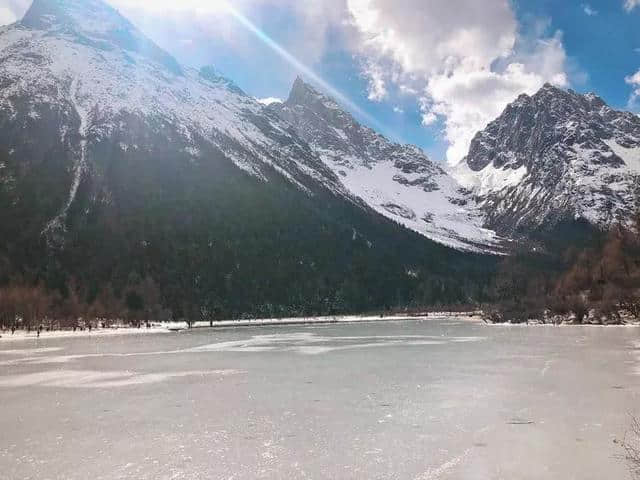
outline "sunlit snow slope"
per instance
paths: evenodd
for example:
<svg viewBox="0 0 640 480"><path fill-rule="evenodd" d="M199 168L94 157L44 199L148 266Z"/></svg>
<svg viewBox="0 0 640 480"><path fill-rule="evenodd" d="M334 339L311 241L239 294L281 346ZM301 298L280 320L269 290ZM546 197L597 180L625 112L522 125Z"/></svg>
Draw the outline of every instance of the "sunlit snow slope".
<svg viewBox="0 0 640 480"><path fill-rule="evenodd" d="M18 128L12 120L21 119L22 129L40 128L42 123L60 126L55 135L74 155L69 167L73 174L68 200L49 224L48 229L64 229L65 215L72 204L81 179L90 168L87 161L98 144L105 138L116 140L122 152L152 150L156 135L175 144L194 162L201 161L202 145L217 150L250 175L268 181L267 171L276 171L305 191L304 178L319 177L331 188L339 190L339 185L305 143L292 133L290 126L273 115L266 115L262 105L208 67L198 70L183 69L174 59L157 47L116 11L100 0L36 0L22 21L0 30L0 110L9 121L3 146L13 155L25 148L22 135L8 135L8 129Z"/></svg>
<svg viewBox="0 0 640 480"><path fill-rule="evenodd" d="M431 239L460 249L484 251L498 249L500 240L493 231L483 228L483 214L457 182L441 168L435 164L416 146L394 144L371 129L360 124L332 99L298 78L287 101L281 104L274 104L268 107L294 126L298 135L307 141L322 160L338 177L346 190L381 214Z"/></svg>

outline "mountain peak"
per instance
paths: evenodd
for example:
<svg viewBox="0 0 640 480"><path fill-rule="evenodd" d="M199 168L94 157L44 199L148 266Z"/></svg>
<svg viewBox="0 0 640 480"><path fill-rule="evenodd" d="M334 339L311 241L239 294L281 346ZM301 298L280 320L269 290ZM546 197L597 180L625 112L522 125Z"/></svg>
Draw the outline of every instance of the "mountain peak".
<svg viewBox="0 0 640 480"><path fill-rule="evenodd" d="M335 100L316 89L315 87L308 83L300 76L298 76L293 85L288 99L286 103L290 105L296 105L305 106L313 108L322 107L331 110L341 109Z"/></svg>
<svg viewBox="0 0 640 480"><path fill-rule="evenodd" d="M100 29L105 30L113 27L115 23L122 24L129 24L117 11L101 0L34 0L22 20L22 25L32 28L46 29L56 26L63 27L80 27L92 20L99 20L106 23Z"/></svg>
<svg viewBox="0 0 640 480"><path fill-rule="evenodd" d="M546 82L534 96L553 95L551 96L565 95L568 93L572 93L572 91L568 91L556 85L550 84L552 83Z"/></svg>
<svg viewBox="0 0 640 480"><path fill-rule="evenodd" d="M297 104L306 104L310 100L316 99L324 96L312 86L306 82L304 80L301 76L297 76L295 80L289 95L288 103Z"/></svg>
<svg viewBox="0 0 640 480"><path fill-rule="evenodd" d="M586 94L585 93L584 97L589 103L595 107L599 108L603 107L607 105L605 101L599 96L595 93L594 92L590 92Z"/></svg>
<svg viewBox="0 0 640 480"><path fill-rule="evenodd" d="M552 108L552 104L559 102L565 105L571 105L571 109L582 108L589 110L597 110L607 105L606 102L596 94L592 92L581 94L571 89L565 89L546 83L532 98L539 104L543 105L546 108Z"/></svg>
<svg viewBox="0 0 640 480"><path fill-rule="evenodd" d="M472 140L465 164L471 171L461 170L462 180L473 185L483 198L483 206L488 215L490 225L507 234L517 230L525 231L579 217L597 226L606 226L612 217L626 222L632 212L640 169L637 160L640 153L640 121L623 112L612 110L600 97L591 93L583 94L546 83L533 97L521 96Z"/></svg>
<svg viewBox="0 0 640 480"><path fill-rule="evenodd" d="M113 50L118 48L144 56L164 66L175 74L181 74L182 71L177 61L143 34L129 21L115 9L102 0L34 0L20 23L25 27L36 30L44 30L53 34L69 36L79 42L101 50Z"/></svg>

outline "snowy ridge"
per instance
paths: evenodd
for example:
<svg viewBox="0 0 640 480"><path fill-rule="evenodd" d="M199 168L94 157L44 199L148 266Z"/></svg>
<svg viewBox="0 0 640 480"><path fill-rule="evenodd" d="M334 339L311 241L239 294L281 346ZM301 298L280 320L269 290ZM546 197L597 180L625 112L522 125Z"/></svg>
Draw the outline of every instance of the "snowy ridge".
<svg viewBox="0 0 640 480"><path fill-rule="evenodd" d="M492 165L488 165L478 172L472 171L466 163L463 162L449 170L462 186L473 191L476 195L483 196L495 191L500 191L506 188L517 186L527 175L527 168L523 165L517 168L496 168Z"/></svg>
<svg viewBox="0 0 640 480"><path fill-rule="evenodd" d="M492 231L483 227L484 217L471 198L464 193L460 185L441 168L429 160L421 150L414 146L394 144L378 133L361 125L332 99L299 78L295 82L288 100L281 104L275 104L268 107L294 126L297 134L309 143L328 168L333 171L347 192L381 214L435 241L461 250L493 252L500 250L501 239Z"/></svg>
<svg viewBox="0 0 640 480"><path fill-rule="evenodd" d="M68 138L70 132L78 132L75 148L80 152L74 171L69 201L52 225L59 223L73 201L93 146L102 139L126 131L126 122L135 117L153 131L160 131L169 126L179 134L185 152L198 162L200 155L198 142L205 141L222 152L242 170L264 181L268 179L267 171L273 169L303 190L308 191L303 179L310 175L327 179L322 163L309 150L306 144L291 134L290 127L274 116L265 117L263 106L209 68L200 71L169 68L165 57L127 21L100 1L92 0L93 12L78 0L37 0L22 22L4 29L0 37L0 110L15 118L18 114L37 117L42 110L55 110L69 121L60 131L60 139ZM123 150L145 148L145 139L130 136L119 143ZM121 42L122 37L134 39L133 46ZM101 15L109 15L103 24ZM111 37L110 31L117 31L118 35ZM48 12L38 18L37 12ZM87 122L91 115L91 129Z"/></svg>
<svg viewBox="0 0 640 480"><path fill-rule="evenodd" d="M553 225L565 219L582 218L596 226L605 227L615 221L627 222L636 207L636 197L640 175L640 118L628 112L615 111L594 94L583 95L546 85L533 97L523 95L505 109L503 114L474 138L468 156L452 170L452 174L478 197L487 215L488 225L507 235Z"/></svg>

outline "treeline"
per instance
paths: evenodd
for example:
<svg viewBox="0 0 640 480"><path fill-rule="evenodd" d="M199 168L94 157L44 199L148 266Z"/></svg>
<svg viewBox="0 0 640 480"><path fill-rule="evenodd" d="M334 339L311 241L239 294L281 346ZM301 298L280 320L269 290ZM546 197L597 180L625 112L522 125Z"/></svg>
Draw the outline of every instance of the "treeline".
<svg viewBox="0 0 640 480"><path fill-rule="evenodd" d="M593 323L616 324L631 320L636 321L640 319L640 215L636 215L631 225L615 224L605 232L594 230L587 233L583 230L580 239L564 250L556 249L556 253L522 253L506 259L502 263L493 285L491 295L494 300L485 309L488 320L496 322L524 322L532 320L549 322L572 321L578 323Z"/></svg>
<svg viewBox="0 0 640 480"><path fill-rule="evenodd" d="M231 292L226 300L213 290L208 296L196 288L184 291L182 299L172 300L175 286L169 285L163 291L149 275L143 280L128 282L126 286L114 288L110 283L97 289L73 279L61 289L51 289L42 283L31 284L21 279L0 285L0 329L59 329L109 327L115 324L139 326L153 322L181 321L190 326L196 322L209 322L212 326L215 321L231 319L274 318L369 313L423 312L427 308L439 310L467 310L475 308L478 302L469 300L475 294L485 296L477 281L459 281L448 278L427 278L420 281L410 276L414 283L405 295L393 283L388 286L391 293L395 287L396 296L389 295L377 301L370 297L363 298L361 291L367 291L359 281L347 279L334 285L324 284L315 294L307 295L301 290L291 289L291 297L282 303L249 303L236 308L243 295L240 291L236 297ZM256 288L247 281L246 288Z"/></svg>
<svg viewBox="0 0 640 480"><path fill-rule="evenodd" d="M359 240L353 242L354 251L343 253L345 262L352 262L347 271L321 272L313 264L314 260L279 262L279 270L273 270L273 260L265 263L263 254L249 255L221 274L220 263L208 264L206 255L188 262L161 261L162 255L154 256L160 282L144 271L114 276L105 282L93 276L67 277L51 275L55 282L47 283L36 277L22 276L6 277L0 284L0 328L67 328L108 325L116 322L139 326L150 321L213 322L226 319L285 317L371 312L476 309L484 310L487 320L494 322L563 321L598 323L620 323L631 319L640 320L640 214L634 226L615 225L607 232L582 228L576 238L568 242L566 235L555 236L572 245L567 248L551 247L540 251L523 250L502 259L496 269L491 261L472 257L446 274L428 271L396 272L397 257L371 265L369 258L360 256ZM301 251L295 258L305 259Z"/></svg>
<svg viewBox="0 0 640 480"><path fill-rule="evenodd" d="M309 268L297 261L293 270L272 273L259 257L247 273L238 267L223 275L218 275L215 268L208 270L204 261L200 268L193 262L187 275L184 271L171 275L161 275L162 284L148 274L131 273L125 277L114 276L115 282L98 283L95 278L77 279L73 277L52 287L41 281L30 282L19 276L0 283L0 328L67 328L106 325L116 322L138 325L151 321L213 322L224 319L302 316L391 311L419 311L427 309L483 309L488 320L493 322L566 321L597 323L620 323L632 319L640 319L640 214L634 226L615 225L607 232L584 228L568 248L552 248L535 252L523 250L503 259L495 270L490 262L469 263L462 269L443 275L424 273L399 275L381 262L372 271L378 274L359 278L352 275L318 276L313 270L302 273L297 268ZM372 269L355 254L351 268Z"/></svg>
<svg viewBox="0 0 640 480"><path fill-rule="evenodd" d="M129 286L125 291L118 293L109 285L102 288L92 297L88 296L88 292L74 281L67 285L63 292L49 290L41 284L30 285L21 281L12 282L0 287L0 329L13 329L18 328L28 330L43 328L49 329L106 327L116 322L139 326L146 322L169 320L172 314L162 306L159 290L152 278L146 278Z"/></svg>

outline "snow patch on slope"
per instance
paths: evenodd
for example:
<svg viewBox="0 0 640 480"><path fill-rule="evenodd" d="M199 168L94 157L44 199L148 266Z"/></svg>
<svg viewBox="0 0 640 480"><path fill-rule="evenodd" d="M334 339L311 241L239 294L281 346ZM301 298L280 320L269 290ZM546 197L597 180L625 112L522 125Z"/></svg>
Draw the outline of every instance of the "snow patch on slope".
<svg viewBox="0 0 640 480"><path fill-rule="evenodd" d="M70 91L70 96L71 102L79 119L79 123L78 132L80 140L79 150L77 155L77 159L73 168L73 179L68 199L61 212L53 219L48 223L43 233L59 228L64 229L65 220L68 212L75 199L78 190L84 173L86 169L87 141L87 136L89 125L89 113L81 106L78 96L79 89L77 77L72 80Z"/></svg>
<svg viewBox="0 0 640 480"><path fill-rule="evenodd" d="M268 98L263 98L255 99L261 104L267 106L274 104L283 103L283 100L279 98L271 97L266 97Z"/></svg>
<svg viewBox="0 0 640 480"><path fill-rule="evenodd" d="M491 245L496 246L500 240L494 232L481 227L482 218L479 212L451 202L450 198L459 197L457 184L445 174L438 179L438 188L427 192L422 185L403 185L394 180L400 172L392 161L383 161L372 165L347 168L339 164L333 164L334 169L339 172L343 184L350 193L359 198L379 213L437 242L459 249L473 251L482 251ZM331 165L331 158L321 155L324 161ZM403 174L409 180L417 174Z"/></svg>
<svg viewBox="0 0 640 480"><path fill-rule="evenodd" d="M482 196L492 192L500 191L506 188L515 186L521 183L528 173L526 166L523 165L515 169L507 167L497 168L491 163L478 172L472 170L464 160L455 167L451 169L451 173L458 182L464 187L474 191L478 195Z"/></svg>
<svg viewBox="0 0 640 480"><path fill-rule="evenodd" d="M636 174L640 174L640 147L628 148L620 145L613 139L609 140L605 140L604 142L616 155L622 159L630 170Z"/></svg>

